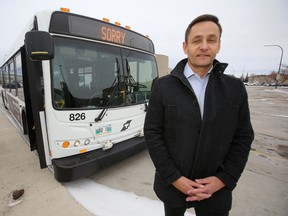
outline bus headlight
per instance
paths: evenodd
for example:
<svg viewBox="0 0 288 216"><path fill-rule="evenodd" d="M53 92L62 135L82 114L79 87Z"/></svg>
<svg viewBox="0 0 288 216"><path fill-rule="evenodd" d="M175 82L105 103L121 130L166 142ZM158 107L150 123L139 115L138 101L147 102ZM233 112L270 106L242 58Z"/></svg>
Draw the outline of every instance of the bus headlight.
<svg viewBox="0 0 288 216"><path fill-rule="evenodd" d="M84 142L84 145L89 145L90 144L90 140L88 139L87 138Z"/></svg>
<svg viewBox="0 0 288 216"><path fill-rule="evenodd" d="M74 146L77 147L80 145L80 141L78 140L77 139L74 143Z"/></svg>

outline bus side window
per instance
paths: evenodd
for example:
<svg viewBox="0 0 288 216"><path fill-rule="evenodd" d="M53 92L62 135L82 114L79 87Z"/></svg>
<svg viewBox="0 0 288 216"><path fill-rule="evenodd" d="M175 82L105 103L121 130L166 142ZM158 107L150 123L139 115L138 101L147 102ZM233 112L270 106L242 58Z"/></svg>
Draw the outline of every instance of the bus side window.
<svg viewBox="0 0 288 216"><path fill-rule="evenodd" d="M3 88L7 88L8 80L8 75L7 68L5 65L2 70L3 76L2 74L3 78L3 82L2 86Z"/></svg>
<svg viewBox="0 0 288 216"><path fill-rule="evenodd" d="M0 68L0 85L2 85L3 84L2 79L2 68Z"/></svg>
<svg viewBox="0 0 288 216"><path fill-rule="evenodd" d="M20 100L24 101L23 83L22 66L21 58L21 54L19 53L15 58L15 67L16 83L14 84L17 84L17 96L18 96Z"/></svg>
<svg viewBox="0 0 288 216"><path fill-rule="evenodd" d="M10 92L14 94L13 95L17 96L16 95L16 82L15 75L14 64L14 60L10 62L8 66L9 78L9 84Z"/></svg>

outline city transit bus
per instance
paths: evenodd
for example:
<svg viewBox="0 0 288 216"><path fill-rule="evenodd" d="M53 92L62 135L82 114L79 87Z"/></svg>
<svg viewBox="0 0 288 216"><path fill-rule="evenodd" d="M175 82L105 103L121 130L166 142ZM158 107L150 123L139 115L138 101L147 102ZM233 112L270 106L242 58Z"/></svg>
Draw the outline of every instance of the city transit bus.
<svg viewBox="0 0 288 216"><path fill-rule="evenodd" d="M143 124L153 80L158 76L154 47L152 42L149 38L131 30L130 27L123 27L118 23L112 24L106 19L101 20L61 11L41 11L36 14L16 41L11 52L6 58L0 68L1 95L4 105L9 111L19 126L28 137L31 150L36 152L39 158L41 168L50 167L56 179L61 182L69 181L90 175L105 167L124 159L145 149L145 145L143 133Z"/></svg>

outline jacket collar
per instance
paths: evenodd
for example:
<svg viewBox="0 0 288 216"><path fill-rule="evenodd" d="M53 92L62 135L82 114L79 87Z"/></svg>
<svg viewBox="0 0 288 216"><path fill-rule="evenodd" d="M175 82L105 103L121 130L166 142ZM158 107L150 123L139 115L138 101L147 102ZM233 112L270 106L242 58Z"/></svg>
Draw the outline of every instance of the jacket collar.
<svg viewBox="0 0 288 216"><path fill-rule="evenodd" d="M181 79L186 79L184 73L183 73L185 65L186 65L188 61L187 57L186 59L181 60L171 72L171 74L176 76L180 78ZM225 70L228 65L227 63L222 63L215 59L213 62L213 68L211 72L211 74L219 75L223 74Z"/></svg>

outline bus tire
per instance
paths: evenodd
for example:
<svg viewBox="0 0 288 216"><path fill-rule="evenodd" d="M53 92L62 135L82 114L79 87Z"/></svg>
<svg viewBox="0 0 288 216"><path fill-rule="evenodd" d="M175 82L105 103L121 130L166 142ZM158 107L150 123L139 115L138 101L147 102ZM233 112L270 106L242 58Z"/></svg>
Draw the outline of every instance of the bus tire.
<svg viewBox="0 0 288 216"><path fill-rule="evenodd" d="M3 92L2 93L2 98L3 104L5 108L5 109L9 109L8 108L6 105Z"/></svg>

